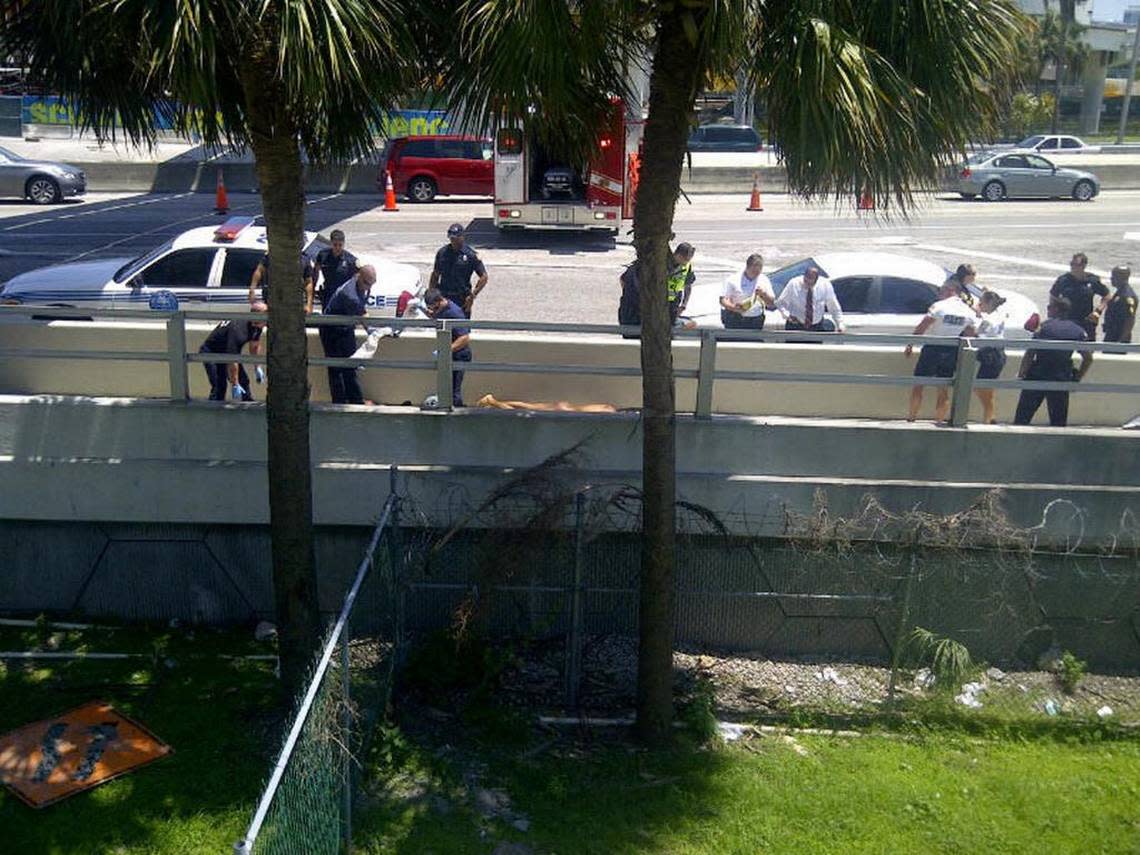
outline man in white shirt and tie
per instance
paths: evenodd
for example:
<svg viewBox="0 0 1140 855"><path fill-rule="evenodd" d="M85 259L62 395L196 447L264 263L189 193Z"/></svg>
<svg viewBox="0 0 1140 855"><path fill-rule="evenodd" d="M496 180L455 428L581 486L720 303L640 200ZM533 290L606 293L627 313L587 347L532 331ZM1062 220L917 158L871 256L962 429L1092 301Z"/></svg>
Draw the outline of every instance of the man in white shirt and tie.
<svg viewBox="0 0 1140 855"><path fill-rule="evenodd" d="M810 266L799 276L789 281L776 301L776 305L786 317L785 330L807 330L817 332L844 332L845 328L842 309L829 279L820 275L818 267Z"/></svg>

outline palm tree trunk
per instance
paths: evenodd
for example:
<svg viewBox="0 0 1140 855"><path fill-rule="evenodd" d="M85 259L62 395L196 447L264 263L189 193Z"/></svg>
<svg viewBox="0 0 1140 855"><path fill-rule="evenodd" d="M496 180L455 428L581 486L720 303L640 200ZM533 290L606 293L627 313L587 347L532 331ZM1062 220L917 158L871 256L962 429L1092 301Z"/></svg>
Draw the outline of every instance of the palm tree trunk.
<svg viewBox="0 0 1140 855"><path fill-rule="evenodd" d="M643 377L643 480L644 500L639 612L639 644L636 729L641 740L659 744L669 737L673 715L672 680L675 586L675 392L671 352L672 331L665 280L675 205L678 195L691 111L703 72L693 60L694 48L687 42L679 11L661 15L658 20L658 40L650 79L649 115L645 131L642 174L646 179L639 186L634 225L639 272L642 327L641 362Z"/></svg>
<svg viewBox="0 0 1140 855"><path fill-rule="evenodd" d="M260 40L265 52L253 51L245 59L242 82L269 241L271 296L269 302L267 415L269 504L274 596L284 701L290 704L304 684L319 638L319 619L313 541L309 424L307 343L299 261L303 238L304 210L303 172L295 122L283 106L286 102L273 66L276 59L273 43Z"/></svg>
<svg viewBox="0 0 1140 855"><path fill-rule="evenodd" d="M1062 76L1064 72L1064 63L1060 55L1055 62L1054 104L1051 125L1051 134L1058 134L1062 84ZM1066 33L1062 29L1061 40L1061 49L1058 53L1063 55L1067 48Z"/></svg>

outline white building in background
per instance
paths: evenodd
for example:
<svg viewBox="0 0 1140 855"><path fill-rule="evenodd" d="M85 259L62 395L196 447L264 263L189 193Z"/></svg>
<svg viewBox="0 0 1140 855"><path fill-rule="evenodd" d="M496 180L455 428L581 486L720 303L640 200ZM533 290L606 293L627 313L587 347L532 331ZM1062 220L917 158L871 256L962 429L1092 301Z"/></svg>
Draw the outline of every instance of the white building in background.
<svg viewBox="0 0 1140 855"><path fill-rule="evenodd" d="M1075 0L1074 21L1086 28L1080 37L1089 49L1082 71L1080 82L1081 97L1080 130L1081 134L1094 134L1099 132L1108 67L1126 61L1130 56L1134 25L1094 21L1092 17L1093 3L1089 0ZM1036 17L1043 17L1047 11L1060 13L1060 4L1055 0L1017 0L1017 4L1023 12ZM1046 68L1042 76L1052 80L1054 72ZM1140 7L1133 7L1128 11L1140 11Z"/></svg>

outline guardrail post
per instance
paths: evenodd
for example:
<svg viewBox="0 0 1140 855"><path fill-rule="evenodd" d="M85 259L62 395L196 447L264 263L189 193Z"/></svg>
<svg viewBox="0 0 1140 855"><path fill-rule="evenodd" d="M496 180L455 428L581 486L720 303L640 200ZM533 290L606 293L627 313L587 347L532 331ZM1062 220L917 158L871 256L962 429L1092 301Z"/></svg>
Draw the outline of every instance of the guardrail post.
<svg viewBox="0 0 1140 855"><path fill-rule="evenodd" d="M448 321L442 321L440 326L437 330L436 344L437 352L437 394L439 408L448 411L452 409L453 398L452 371L451 332Z"/></svg>
<svg viewBox="0 0 1140 855"><path fill-rule="evenodd" d="M170 384L170 399L183 402L189 398L189 385L186 355L186 343L185 316L182 311L175 311L167 320L166 328L167 350Z"/></svg>
<svg viewBox="0 0 1140 855"><path fill-rule="evenodd" d="M702 419L710 419L712 414L713 392L715 377L717 338L712 330L706 330L701 332L701 341L699 355L695 417Z"/></svg>
<svg viewBox="0 0 1140 855"><path fill-rule="evenodd" d="M976 348L972 347L967 339L959 339L956 364L951 391L950 425L960 427L967 425L974 380L977 372L978 352Z"/></svg>

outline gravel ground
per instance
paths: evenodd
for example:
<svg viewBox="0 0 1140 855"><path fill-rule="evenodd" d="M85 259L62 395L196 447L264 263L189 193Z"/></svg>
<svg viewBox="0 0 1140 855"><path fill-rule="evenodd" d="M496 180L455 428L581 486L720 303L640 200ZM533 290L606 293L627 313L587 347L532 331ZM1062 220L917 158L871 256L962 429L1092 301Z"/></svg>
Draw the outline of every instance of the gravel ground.
<svg viewBox="0 0 1140 855"><path fill-rule="evenodd" d="M683 689L702 678L713 685L720 718L739 719L805 710L833 713L872 712L886 700L890 674L888 668L818 659L774 660L757 653L728 655L686 648L673 656L679 684ZM1140 676L1085 675L1073 695L1063 693L1057 675L1047 671L1004 671L991 667L953 690L959 706L1018 717L1065 715L1094 718L1098 715L1125 723L1140 724ZM581 688L581 711L586 715L610 717L627 714L633 708L636 670L636 640L625 636L588 637L583 649L583 678ZM561 644L532 646L504 676L501 694L512 704L556 710L564 706ZM921 699L938 695L927 672L900 671L897 689L899 696Z"/></svg>

